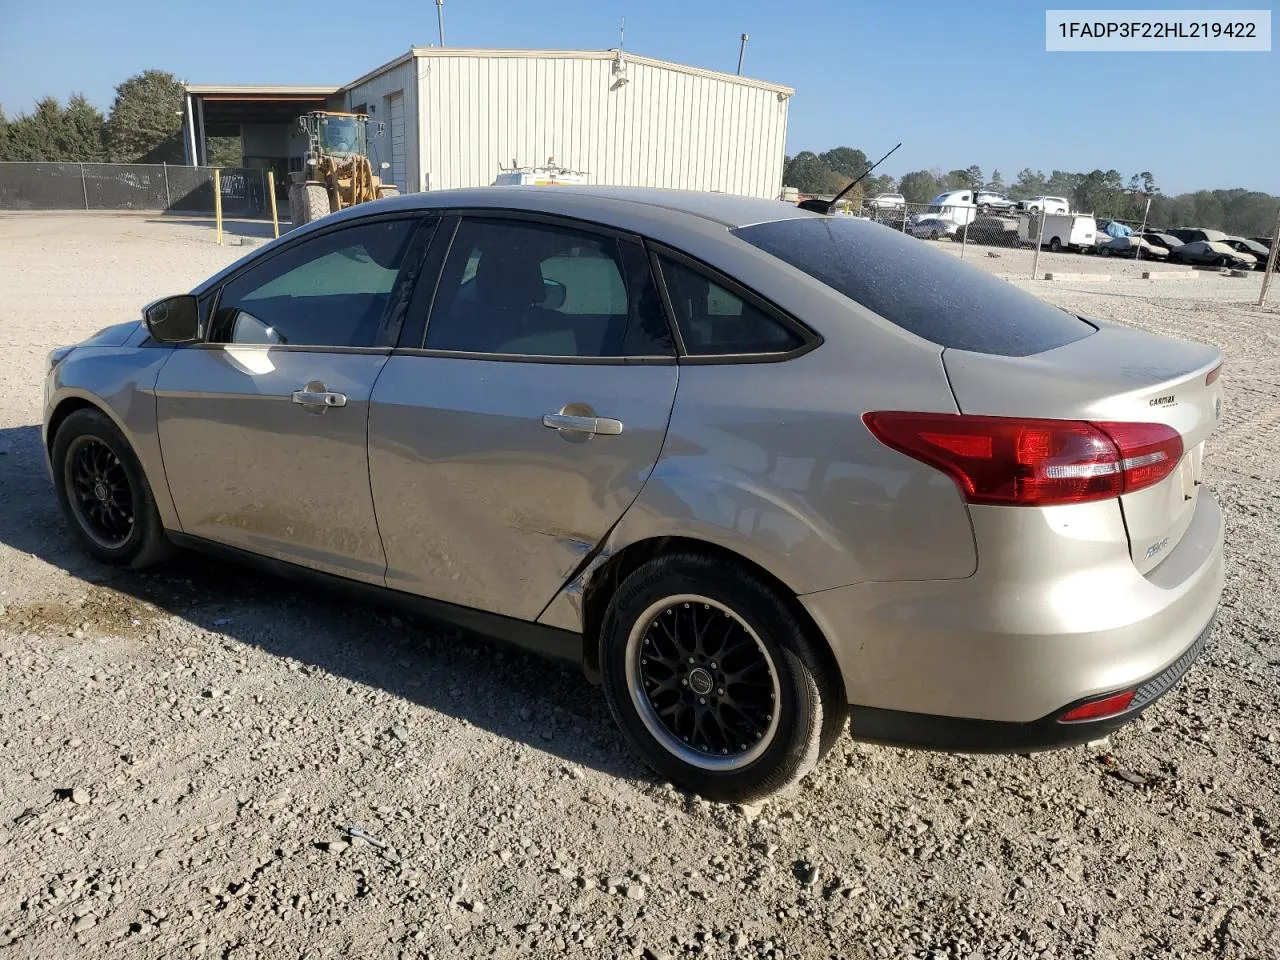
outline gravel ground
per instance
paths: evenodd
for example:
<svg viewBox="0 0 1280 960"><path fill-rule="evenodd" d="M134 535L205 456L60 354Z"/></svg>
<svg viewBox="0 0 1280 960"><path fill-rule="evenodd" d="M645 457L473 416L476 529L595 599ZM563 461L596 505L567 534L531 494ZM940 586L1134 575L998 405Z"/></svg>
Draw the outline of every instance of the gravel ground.
<svg viewBox="0 0 1280 960"><path fill-rule="evenodd" d="M1229 553L1224 603L1207 657L1173 693L1105 745L1029 756L949 756L841 742L799 791L754 809L712 805L656 782L626 752L598 692L574 673L474 639L189 557L151 576L118 573L87 562L64 531L39 454L40 391L46 350L133 315L148 298L186 288L246 249L214 246L207 225L141 217L0 217L0 803L0 955L8 957L616 957L1280 957L1277 857L1280 849L1276 563L1280 550L1280 310L1254 308L1258 282L1205 275L1178 285L1129 279L1135 265L1066 255L1041 257L1041 268L1115 272L1108 284L1017 283L1071 309L1222 345L1227 357L1224 423L1208 449L1207 474L1227 513ZM997 273L1014 273L1005 255L972 259Z"/></svg>

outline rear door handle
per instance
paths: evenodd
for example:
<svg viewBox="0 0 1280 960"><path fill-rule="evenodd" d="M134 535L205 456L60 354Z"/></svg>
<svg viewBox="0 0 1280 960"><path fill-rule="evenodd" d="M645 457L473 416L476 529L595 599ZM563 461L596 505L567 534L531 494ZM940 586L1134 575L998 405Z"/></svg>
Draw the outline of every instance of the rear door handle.
<svg viewBox="0 0 1280 960"><path fill-rule="evenodd" d="M623 424L620 420L601 417L572 415L557 413L543 415L543 426L564 432L579 433L594 435L620 435L623 431Z"/></svg>
<svg viewBox="0 0 1280 960"><path fill-rule="evenodd" d="M292 402L309 408L321 408L342 407L346 405L348 399L345 394L314 388L314 385L309 384L303 389L292 393Z"/></svg>

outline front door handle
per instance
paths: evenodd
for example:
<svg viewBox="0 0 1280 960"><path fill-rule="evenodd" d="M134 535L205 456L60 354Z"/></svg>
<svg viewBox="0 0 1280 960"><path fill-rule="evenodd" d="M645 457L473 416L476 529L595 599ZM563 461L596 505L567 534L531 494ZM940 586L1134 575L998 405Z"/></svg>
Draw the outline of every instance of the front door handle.
<svg viewBox="0 0 1280 960"><path fill-rule="evenodd" d="M543 415L543 426L564 432L594 435L620 435L623 431L623 423L618 419L557 413Z"/></svg>
<svg viewBox="0 0 1280 960"><path fill-rule="evenodd" d="M333 407L342 407L346 405L348 399L345 394L329 391L322 384L313 382L306 385L300 390L293 392L291 398L293 403L312 409L325 409Z"/></svg>

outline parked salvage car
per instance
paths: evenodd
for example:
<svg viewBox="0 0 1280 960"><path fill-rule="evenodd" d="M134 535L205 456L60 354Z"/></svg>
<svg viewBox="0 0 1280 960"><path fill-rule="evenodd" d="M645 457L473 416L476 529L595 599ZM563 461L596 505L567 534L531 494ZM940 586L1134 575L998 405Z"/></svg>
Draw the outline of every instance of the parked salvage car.
<svg viewBox="0 0 1280 960"><path fill-rule="evenodd" d="M994 246L1011 247L1020 245L1017 218L988 216L978 218L967 227L967 242Z"/></svg>
<svg viewBox="0 0 1280 960"><path fill-rule="evenodd" d="M1198 240L1185 243L1169 252L1169 262L1250 269L1257 265L1257 259L1252 254L1239 252L1225 242Z"/></svg>
<svg viewBox="0 0 1280 960"><path fill-rule="evenodd" d="M906 229L913 236L926 239L937 240L944 237L956 239L957 232L960 228L960 224L952 220L933 216L908 222Z"/></svg>
<svg viewBox="0 0 1280 960"><path fill-rule="evenodd" d="M1034 215L1042 211L1049 214L1070 214L1070 202L1066 199L1061 197L1035 196L1017 202L1017 209Z"/></svg>
<svg viewBox="0 0 1280 960"><path fill-rule="evenodd" d="M1021 750L1094 740L1148 708L1199 658L1223 588L1222 515L1204 479L1204 444L1219 420L1221 351L1067 313L952 256L875 223L723 194L566 186L547 191L492 188L413 194L347 209L285 234L200 284L49 358L42 437L58 500L74 537L100 562L144 568L176 546L196 548L475 628L578 663L597 681L626 740L662 777L712 799L746 800L798 783L847 727L865 739L964 750ZM501 683L496 667L473 683Z"/></svg>
<svg viewBox="0 0 1280 960"><path fill-rule="evenodd" d="M1178 247L1183 246L1183 241L1171 234L1160 232L1147 231L1142 234L1143 239L1154 246L1162 247L1171 252Z"/></svg>
<svg viewBox="0 0 1280 960"><path fill-rule="evenodd" d="M1270 252L1269 246L1241 237L1228 236L1223 242L1239 253L1251 255L1257 261L1255 265L1256 269L1265 271Z"/></svg>
<svg viewBox="0 0 1280 960"><path fill-rule="evenodd" d="M1227 240L1227 235L1221 231L1204 228L1172 228L1165 231L1181 240L1184 244L1198 241L1221 242Z"/></svg>
<svg viewBox="0 0 1280 960"><path fill-rule="evenodd" d="M906 202L903 194L889 193L878 195L870 200L868 204L874 211L885 212L896 210L900 211L906 208Z"/></svg>
<svg viewBox="0 0 1280 960"><path fill-rule="evenodd" d="M976 195L975 202L978 208L979 213L984 214L992 212L1008 212L1014 210L1016 206L1015 201L995 191L979 190Z"/></svg>
<svg viewBox="0 0 1280 960"><path fill-rule="evenodd" d="M1099 234L1099 241L1096 248L1098 253L1103 256L1114 256L1149 259L1167 259L1170 250L1147 239L1145 235L1132 234L1128 236L1114 237L1104 234Z"/></svg>

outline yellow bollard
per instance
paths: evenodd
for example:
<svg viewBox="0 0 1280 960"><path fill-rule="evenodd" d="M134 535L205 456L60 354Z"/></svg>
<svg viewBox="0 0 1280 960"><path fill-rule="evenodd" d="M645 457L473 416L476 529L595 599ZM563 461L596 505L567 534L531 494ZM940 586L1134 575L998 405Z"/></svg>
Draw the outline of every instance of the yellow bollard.
<svg viewBox="0 0 1280 960"><path fill-rule="evenodd" d="M216 235L216 243L221 246L223 242L222 213L222 209L220 185L220 168L214 168L213 177Z"/></svg>
<svg viewBox="0 0 1280 960"><path fill-rule="evenodd" d="M267 175L267 187L270 200L270 207L272 215L274 237L279 238L280 234L279 227L278 214L273 171L268 168Z"/></svg>

